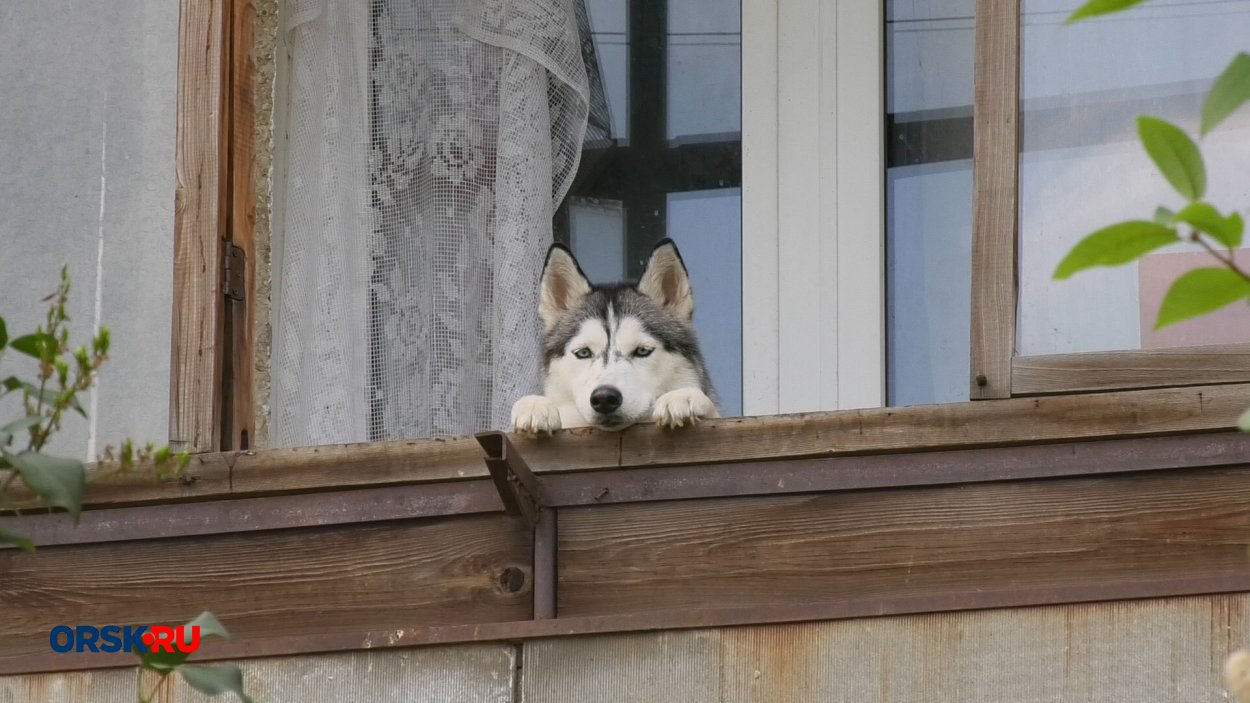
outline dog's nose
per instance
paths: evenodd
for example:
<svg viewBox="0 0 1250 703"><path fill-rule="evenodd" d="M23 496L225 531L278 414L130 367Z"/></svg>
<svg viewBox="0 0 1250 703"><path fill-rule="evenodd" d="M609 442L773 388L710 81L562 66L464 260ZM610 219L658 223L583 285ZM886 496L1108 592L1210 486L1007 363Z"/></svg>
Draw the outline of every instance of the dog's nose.
<svg viewBox="0 0 1250 703"><path fill-rule="evenodd" d="M595 388L590 397L591 406L597 412L603 414L609 414L615 412L622 404L622 396L619 390L614 387L605 385Z"/></svg>

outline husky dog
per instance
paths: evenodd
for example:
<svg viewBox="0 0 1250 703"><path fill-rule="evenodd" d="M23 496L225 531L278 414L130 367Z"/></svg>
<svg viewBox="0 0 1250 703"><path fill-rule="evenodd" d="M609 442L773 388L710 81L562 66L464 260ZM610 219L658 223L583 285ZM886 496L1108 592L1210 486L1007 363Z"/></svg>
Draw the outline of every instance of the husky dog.
<svg viewBox="0 0 1250 703"><path fill-rule="evenodd" d="M513 430L532 435L553 432L558 429L591 426L615 431L649 419L671 429L719 415L693 327L694 301L688 274L675 244L666 238L655 246L639 282L592 286L568 249L557 243L549 249L541 279L538 313L544 328L542 339L544 395L524 396L512 406Z"/></svg>

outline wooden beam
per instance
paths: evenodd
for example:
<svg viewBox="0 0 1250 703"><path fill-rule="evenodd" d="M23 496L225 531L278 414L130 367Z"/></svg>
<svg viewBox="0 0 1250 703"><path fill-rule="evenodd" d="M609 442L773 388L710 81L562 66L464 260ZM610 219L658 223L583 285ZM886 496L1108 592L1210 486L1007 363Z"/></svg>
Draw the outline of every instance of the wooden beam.
<svg viewBox="0 0 1250 703"><path fill-rule="evenodd" d="M1250 345L1239 344L1128 351L1118 351L1014 357L1012 364L1013 395L1029 395L1166 387L1220 383L1250 383Z"/></svg>
<svg viewBox="0 0 1250 703"><path fill-rule="evenodd" d="M174 624L187 621L203 610L213 611L231 630L230 646L236 654L246 652L251 639L387 630L401 623L458 624L529 619L532 610L531 535L500 514L431 521L415 520L369 525L49 548L32 555L14 551L0 552L0 633L0 674L32 670L40 660L60 657L49 652L49 630L57 624ZM133 664L133 655L82 654L78 658L85 667ZM363 636L351 648L369 648L373 643ZM72 657L64 664L53 662L54 669L73 665Z"/></svg>
<svg viewBox="0 0 1250 703"><path fill-rule="evenodd" d="M595 471L547 473L534 477L532 495L539 496L545 508L826 492L1165 471L1250 464L1250 436L1236 431L1191 435L920 452L779 459L745 462L637 467ZM490 479L451 480L374 487L87 510L76 520L62 512L0 517L0 530L23 534L42 547L369 523L518 510L508 480L501 486L497 475ZM555 518L542 525L542 509L537 514L536 551L555 542ZM0 550L17 548L0 543Z"/></svg>
<svg viewBox="0 0 1250 703"><path fill-rule="evenodd" d="M970 399L1009 398L1012 390L1012 360L1016 329L1017 202L1018 194L1020 0L976 0L973 159L973 212Z"/></svg>
<svg viewBox="0 0 1250 703"><path fill-rule="evenodd" d="M663 431L649 424L614 433L587 429L567 430L547 439L510 438L536 473L595 471L625 467L679 465L955 449L1231 430L1250 401L1250 385L1216 385L1066 396L1022 398L939 405L865 409L752 418L721 418L677 431ZM87 491L87 508L412 484L488 477L477 442L468 436L196 455L185 476L159 483L142 474L92 484Z"/></svg>
<svg viewBox="0 0 1250 703"><path fill-rule="evenodd" d="M222 257L226 231L228 121L226 117L227 95L227 0L182 0L179 30L173 301L170 414L170 442L177 448L198 452L213 451L219 446L220 382L222 367Z"/></svg>
<svg viewBox="0 0 1250 703"><path fill-rule="evenodd" d="M224 304L226 342L223 346L222 433L220 448L224 450L247 450L251 445L254 420L254 357L256 244L255 240L256 184L254 138L256 113L254 94L256 75L254 51L255 0L231 0L229 100L229 182L228 237L236 256L234 266L241 268L236 277L240 287Z"/></svg>
<svg viewBox="0 0 1250 703"><path fill-rule="evenodd" d="M889 603L896 599L929 599L950 604L969 594L1009 594L1025 587L1041 602L1055 602L1048 592L1073 594L1083 589L1107 595L1124 586L1189 582L1193 592L1250 587L1250 564L1245 551L1250 539L1250 467L1107 476L744 499L728 499L561 509L558 608L563 617L599 616L706 608L768 608L803 603ZM1154 592L1133 591L1134 595L1177 595L1169 585Z"/></svg>

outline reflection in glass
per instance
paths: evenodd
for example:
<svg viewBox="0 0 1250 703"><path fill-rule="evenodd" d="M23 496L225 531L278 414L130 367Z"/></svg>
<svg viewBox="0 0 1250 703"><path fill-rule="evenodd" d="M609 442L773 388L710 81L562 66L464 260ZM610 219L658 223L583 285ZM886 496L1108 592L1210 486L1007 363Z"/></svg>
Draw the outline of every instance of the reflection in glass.
<svg viewBox="0 0 1250 703"><path fill-rule="evenodd" d="M923 0L918 2L889 0L886 5L887 145L887 387L890 406L968 400L972 170L973 0Z"/></svg>
<svg viewBox="0 0 1250 703"><path fill-rule="evenodd" d="M1148 255L1140 264L1092 270L1065 281L1050 280L1057 263L1079 239L1099 228L1126 219L1148 219L1159 204L1177 209L1182 203L1151 162L1137 140L1135 118L1143 113L1164 118L1196 135L1202 101L1213 80L1250 36L1250 4L1241 0L1156 0L1133 10L1066 27L1061 23L1074 4L1065 0L1024 0L1022 29L1019 296L1017 352L1023 355L1167 347L1250 341L1250 307L1238 306L1158 332L1152 331L1162 294L1181 271L1210 262L1200 252L1180 249ZM1250 204L1250 116L1243 110L1200 142L1208 172L1208 200L1224 209Z"/></svg>

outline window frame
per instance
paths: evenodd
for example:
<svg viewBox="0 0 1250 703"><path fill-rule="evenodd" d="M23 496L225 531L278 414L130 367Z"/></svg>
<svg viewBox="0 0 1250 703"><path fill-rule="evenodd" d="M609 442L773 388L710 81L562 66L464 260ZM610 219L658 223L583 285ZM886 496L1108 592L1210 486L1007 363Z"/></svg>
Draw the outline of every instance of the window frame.
<svg viewBox="0 0 1250 703"><path fill-rule="evenodd" d="M742 3L743 151L743 414L747 416L885 406L885 331L884 0L771 0ZM863 57L875 57L875 70L864 70Z"/></svg>
<svg viewBox="0 0 1250 703"><path fill-rule="evenodd" d="M1017 355L1015 348L1018 307L1019 168L1021 0L977 0L974 60L974 118L972 292L970 399L977 399L1250 382L1250 344L1213 345L1144 350L1126 350L1040 355Z"/></svg>
<svg viewBox="0 0 1250 703"><path fill-rule="evenodd" d="M255 0L182 0L180 4L176 129L176 172L169 440L172 447L195 452L247 449L254 419L253 387L255 280L255 176L253 172L253 30L256 14Z"/></svg>

